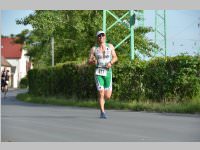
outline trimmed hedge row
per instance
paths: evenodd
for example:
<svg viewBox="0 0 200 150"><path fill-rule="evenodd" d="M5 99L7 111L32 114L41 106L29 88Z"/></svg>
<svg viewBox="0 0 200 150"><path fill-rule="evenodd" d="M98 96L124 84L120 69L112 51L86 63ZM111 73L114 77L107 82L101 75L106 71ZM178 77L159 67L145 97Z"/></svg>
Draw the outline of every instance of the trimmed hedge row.
<svg viewBox="0 0 200 150"><path fill-rule="evenodd" d="M122 101L141 100L164 101L181 101L190 99L200 93L200 58L196 56L175 56L177 57L158 58L148 61L138 61L136 60L127 64L117 63L113 68L113 92L112 99L117 99ZM51 67L44 69L33 69L28 72L29 86L29 93L36 95L51 96L60 95L69 98L75 97L79 99L96 99L97 95L96 88L94 80L94 71L95 67L86 65L79 65L75 63L66 63L68 64L59 65L55 67Z"/></svg>
<svg viewBox="0 0 200 150"><path fill-rule="evenodd" d="M165 100L163 101L170 100L177 101L190 99L200 93L200 57L194 56L195 57L189 56L178 56L176 57L167 57L166 59L160 58L153 60L148 63L148 67L146 67L144 75L144 81L145 90L146 88L145 94L149 99L160 100Z"/></svg>
<svg viewBox="0 0 200 150"><path fill-rule="evenodd" d="M36 69L30 70L28 73L29 85L29 91L31 94L43 96L61 95L69 98L74 97L74 96L81 99L82 98L92 98L96 97L94 80L92 68L88 66L79 65L72 63L70 64L65 64L61 66L51 67L44 69Z"/></svg>
<svg viewBox="0 0 200 150"><path fill-rule="evenodd" d="M28 79L26 75L25 77L20 80L19 87L22 88L27 88L28 86Z"/></svg>

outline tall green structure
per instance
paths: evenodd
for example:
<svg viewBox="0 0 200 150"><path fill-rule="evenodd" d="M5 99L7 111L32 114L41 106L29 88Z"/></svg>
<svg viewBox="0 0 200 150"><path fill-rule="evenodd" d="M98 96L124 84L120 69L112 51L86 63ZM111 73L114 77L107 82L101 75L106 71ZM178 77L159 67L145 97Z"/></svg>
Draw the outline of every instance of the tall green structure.
<svg viewBox="0 0 200 150"><path fill-rule="evenodd" d="M115 48L117 48L128 39L130 38L130 46L131 50L130 53L131 51L130 56L132 61L134 58L135 53L134 48L134 26L135 18L135 14L134 10L129 10L120 17L117 16L113 11L107 10L103 10L103 30L106 34L107 31L108 33L110 29L115 27L115 25L119 23L125 26L129 30L129 34L123 39L118 43L117 44L116 46L115 44ZM107 26L107 19L108 15L110 15L114 18L115 18L116 21L108 27ZM129 16L129 20L127 21L128 20L123 20L123 19L128 16Z"/></svg>
<svg viewBox="0 0 200 150"><path fill-rule="evenodd" d="M198 45L198 49L197 50L198 56L200 56L200 42ZM198 27L200 30L200 23L198 23ZM199 19L200 19L200 18L199 17Z"/></svg>
<svg viewBox="0 0 200 150"><path fill-rule="evenodd" d="M167 44L166 29L166 10L155 10L155 43L159 45L160 48L162 48L161 54L166 57L167 53ZM156 54L158 54L158 50L156 50ZM163 52L164 50L164 54Z"/></svg>

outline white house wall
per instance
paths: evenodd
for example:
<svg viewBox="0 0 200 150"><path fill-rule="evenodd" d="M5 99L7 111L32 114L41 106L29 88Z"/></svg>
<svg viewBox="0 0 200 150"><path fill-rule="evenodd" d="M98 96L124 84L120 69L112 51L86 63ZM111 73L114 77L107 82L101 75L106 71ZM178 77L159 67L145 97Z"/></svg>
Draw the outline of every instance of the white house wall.
<svg viewBox="0 0 200 150"><path fill-rule="evenodd" d="M27 65L26 67L28 60L29 62L29 57L24 55L26 54L26 52L24 49L22 52L21 60L20 58L19 63L20 61L19 75L20 81L21 79L21 78L25 77L27 74L27 69L26 71L27 67L26 69Z"/></svg>
<svg viewBox="0 0 200 150"><path fill-rule="evenodd" d="M7 59L7 60L11 65L16 67L15 72L13 74L13 86L14 88L18 88L19 86L20 80L27 75L27 71L26 68L27 70L26 66L27 68L26 64L29 60L29 57L24 55L26 54L26 51L25 50L22 50L22 55L20 59Z"/></svg>
<svg viewBox="0 0 200 150"><path fill-rule="evenodd" d="M13 88L17 88L19 83L19 70L20 64L19 63L19 59L7 59L7 60L11 65L16 67L15 72L13 74Z"/></svg>

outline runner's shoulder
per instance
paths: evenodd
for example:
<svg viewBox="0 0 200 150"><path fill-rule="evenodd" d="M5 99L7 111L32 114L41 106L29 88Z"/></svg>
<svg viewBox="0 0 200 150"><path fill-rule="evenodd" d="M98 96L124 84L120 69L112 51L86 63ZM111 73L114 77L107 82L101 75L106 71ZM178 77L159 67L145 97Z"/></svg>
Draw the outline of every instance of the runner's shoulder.
<svg viewBox="0 0 200 150"><path fill-rule="evenodd" d="M91 49L92 52L94 52L96 48L94 45Z"/></svg>
<svg viewBox="0 0 200 150"><path fill-rule="evenodd" d="M109 43L106 44L110 47L109 48L115 49L114 48L113 44Z"/></svg>

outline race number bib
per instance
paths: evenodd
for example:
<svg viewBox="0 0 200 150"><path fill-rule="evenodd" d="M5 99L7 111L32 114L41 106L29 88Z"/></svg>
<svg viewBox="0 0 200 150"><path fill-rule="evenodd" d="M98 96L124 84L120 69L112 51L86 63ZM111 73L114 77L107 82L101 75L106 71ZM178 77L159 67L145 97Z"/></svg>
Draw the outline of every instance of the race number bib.
<svg viewBox="0 0 200 150"><path fill-rule="evenodd" d="M105 76L107 75L107 70L104 68L97 68L96 71L95 75L96 73L96 75Z"/></svg>

